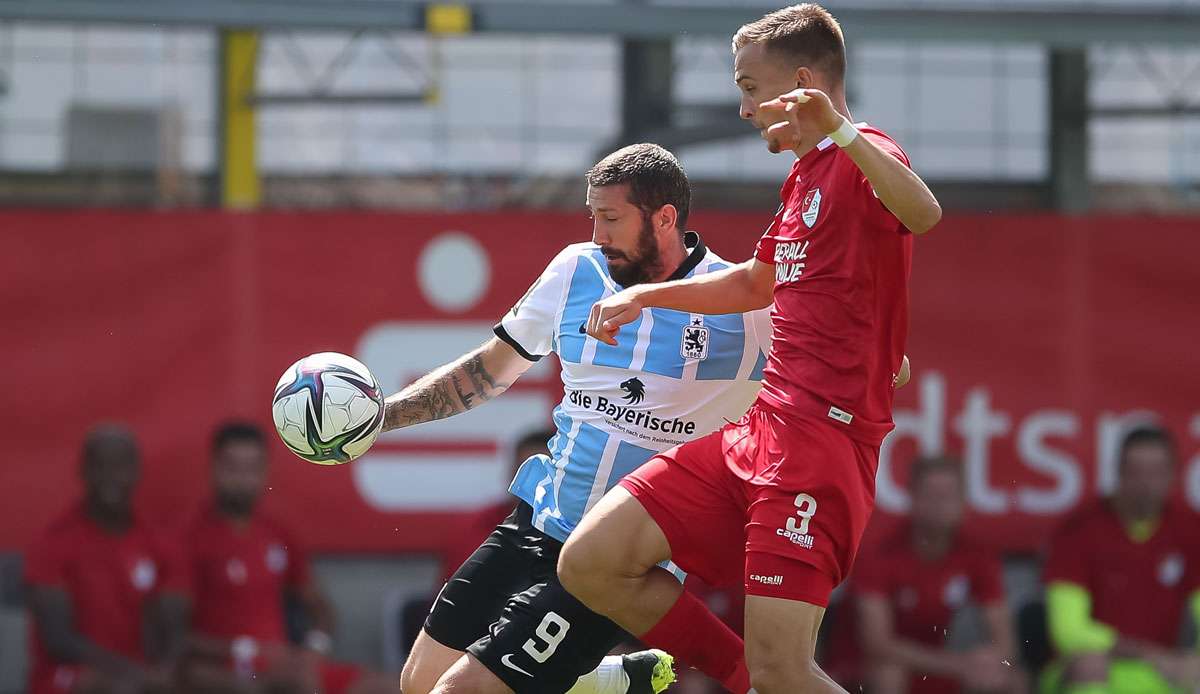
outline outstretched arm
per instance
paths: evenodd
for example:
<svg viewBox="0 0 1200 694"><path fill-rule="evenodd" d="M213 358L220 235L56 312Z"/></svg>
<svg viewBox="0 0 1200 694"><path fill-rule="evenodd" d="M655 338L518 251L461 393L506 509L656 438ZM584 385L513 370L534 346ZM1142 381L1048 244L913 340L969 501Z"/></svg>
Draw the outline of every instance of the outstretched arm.
<svg viewBox="0 0 1200 694"><path fill-rule="evenodd" d="M844 116L835 110L828 96L817 89L798 89L759 105L762 111L784 114L787 119L770 127L767 134L773 146L780 148L793 148L798 141L798 134L809 125L832 137L861 170L883 204L914 234L922 234L933 228L941 219L942 211L938 202L923 180L907 165L866 138L860 136Z"/></svg>
<svg viewBox="0 0 1200 694"><path fill-rule="evenodd" d="M588 334L606 344L615 345L620 326L635 320L644 308L659 307L692 313L717 314L741 313L766 307L772 302L775 275L773 266L753 259L720 271L669 282L641 285L624 290L593 305L587 327Z"/></svg>
<svg viewBox="0 0 1200 694"><path fill-rule="evenodd" d="M445 418L467 411L501 394L534 363L521 356L508 344L494 337L476 349L426 375L386 400L383 431L405 427Z"/></svg>

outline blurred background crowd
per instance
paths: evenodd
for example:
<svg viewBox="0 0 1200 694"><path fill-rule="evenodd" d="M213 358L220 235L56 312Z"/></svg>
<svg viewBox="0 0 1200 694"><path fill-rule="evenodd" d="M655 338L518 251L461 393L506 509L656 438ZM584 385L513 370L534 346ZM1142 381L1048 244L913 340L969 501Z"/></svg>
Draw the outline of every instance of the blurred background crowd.
<svg viewBox="0 0 1200 694"><path fill-rule="evenodd" d="M268 416L270 389L286 366L305 354L333 349L362 359L389 393L479 343L561 246L589 238L582 173L617 145L652 140L676 152L694 184L692 226L726 259L747 258L773 211L791 159L767 154L756 132L738 119L728 40L734 29L776 7L743 0L480 0L464 3L225 0L0 0L0 311L5 461L0 467L0 692L395 692L396 674L439 586L513 504L504 491L514 464L546 446L552 406L563 394L553 359L543 360L499 400L459 417L386 435L353 465L325 468L298 461L277 441ZM897 394L896 429L881 448L876 513L855 569L827 616L821 663L852 692L1194 692L1200 684L1194 624L1200 610L1200 378L1200 46L1200 0L850 0L829 4L849 39L848 101L855 116L887 131L904 147L947 211L940 227L915 245L909 346L914 380ZM740 629L740 593L690 583L725 620ZM686 694L716 690L692 674L678 686Z"/></svg>

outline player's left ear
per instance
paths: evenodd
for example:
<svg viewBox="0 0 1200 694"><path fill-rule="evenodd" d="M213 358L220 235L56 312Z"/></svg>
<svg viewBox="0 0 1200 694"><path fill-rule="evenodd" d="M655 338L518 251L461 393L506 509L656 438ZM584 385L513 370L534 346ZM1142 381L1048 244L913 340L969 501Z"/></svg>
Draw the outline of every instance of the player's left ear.
<svg viewBox="0 0 1200 694"><path fill-rule="evenodd" d="M672 204L666 204L653 214L652 221L656 231L660 232L668 230L674 230L678 216L678 211Z"/></svg>
<svg viewBox="0 0 1200 694"><path fill-rule="evenodd" d="M811 69L802 66L795 69L795 76L796 88L814 88L814 75Z"/></svg>

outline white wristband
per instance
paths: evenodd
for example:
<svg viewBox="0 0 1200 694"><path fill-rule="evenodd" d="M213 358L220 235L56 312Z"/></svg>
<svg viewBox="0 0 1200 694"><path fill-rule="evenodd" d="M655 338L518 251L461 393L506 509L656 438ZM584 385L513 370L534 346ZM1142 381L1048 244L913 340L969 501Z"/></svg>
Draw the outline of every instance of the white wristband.
<svg viewBox="0 0 1200 694"><path fill-rule="evenodd" d="M836 130L826 135L836 144L842 148L846 147L852 143L860 133L848 119L843 118L842 123Z"/></svg>

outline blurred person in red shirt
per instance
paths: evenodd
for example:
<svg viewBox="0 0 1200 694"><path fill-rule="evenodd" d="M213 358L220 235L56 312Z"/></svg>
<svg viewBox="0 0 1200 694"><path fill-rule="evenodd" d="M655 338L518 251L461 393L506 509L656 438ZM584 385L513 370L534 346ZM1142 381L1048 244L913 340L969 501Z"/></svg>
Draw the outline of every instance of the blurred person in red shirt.
<svg viewBox="0 0 1200 694"><path fill-rule="evenodd" d="M914 460L910 476L911 516L891 539L863 558L853 577L852 589L858 606L860 640L866 660L864 673L873 694L950 694L960 692L1019 692L1025 688L1024 674L1016 667L1015 646L1009 615L1005 607L1001 564L996 554L971 541L960 532L965 509L961 463L941 456ZM986 642L962 653L945 647L954 614L969 603L979 606L986 629Z"/></svg>
<svg viewBox="0 0 1200 694"><path fill-rule="evenodd" d="M442 561L442 574L440 583L445 583L479 546L482 541L511 513L516 503L514 497L506 491L500 499L472 513L470 522L464 532L458 535L454 541L446 546L441 555ZM508 477L511 481L522 464L535 455L549 455L548 441L558 433L555 429L541 429L524 434L515 444ZM431 604L433 596L429 596Z"/></svg>
<svg viewBox="0 0 1200 694"><path fill-rule="evenodd" d="M1044 572L1048 632L1062 661L1045 672L1044 686L1072 694L1153 694L1200 690L1200 654L1181 646L1181 631L1188 606L1199 623L1200 617L1200 521L1170 497L1177 472L1175 444L1167 432L1156 428L1139 428L1127 433L1120 448L1117 486L1112 496L1087 505L1068 518L1053 538Z"/></svg>
<svg viewBox="0 0 1200 694"><path fill-rule="evenodd" d="M64 692L168 692L174 664L182 651L186 629L180 561L174 549L133 510L133 495L140 476L140 454L132 433L117 425L101 425L88 432L83 445L80 470L84 486L84 498L62 515L30 549L26 556L25 579L30 588L33 656L30 684L31 694L58 694Z"/></svg>
<svg viewBox="0 0 1200 694"><path fill-rule="evenodd" d="M289 531L259 509L267 478L267 448L262 430L252 424L232 421L216 429L212 444L212 502L199 513L184 535L189 552L192 611L190 644L194 667L190 668L193 684L228 686L232 677L249 690L258 688L251 683L329 694L393 690L390 682L353 665L329 661L334 617L330 603L311 574L307 554ZM308 630L300 648L289 643L285 606L290 597L299 607Z"/></svg>

